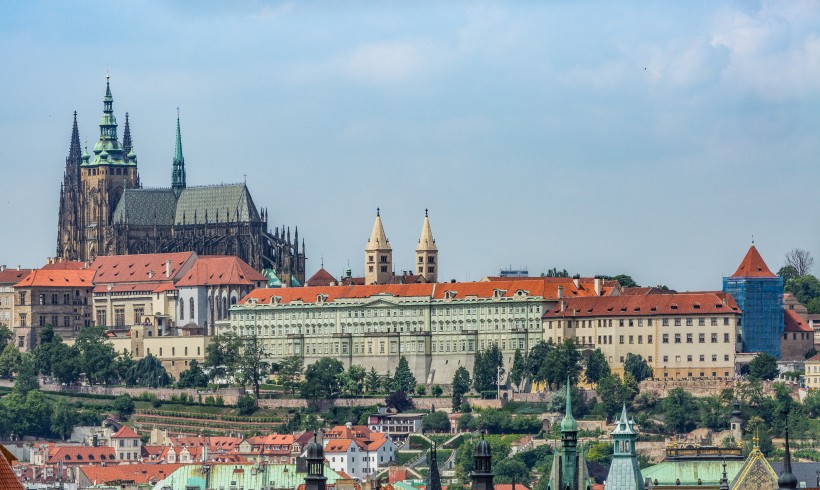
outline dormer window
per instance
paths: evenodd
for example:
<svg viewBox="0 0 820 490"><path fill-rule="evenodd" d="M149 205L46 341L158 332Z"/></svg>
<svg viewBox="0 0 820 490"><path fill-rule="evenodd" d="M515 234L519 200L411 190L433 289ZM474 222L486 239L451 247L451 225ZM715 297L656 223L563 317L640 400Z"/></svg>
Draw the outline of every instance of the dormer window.
<svg viewBox="0 0 820 490"><path fill-rule="evenodd" d="M519 297L526 296L528 295L528 292L524 290L517 290L515 294L515 295Z"/></svg>
<svg viewBox="0 0 820 490"><path fill-rule="evenodd" d="M446 300L450 300L454 299L457 295L458 294L457 291L454 291L449 290L445 291L445 298Z"/></svg>
<svg viewBox="0 0 820 490"><path fill-rule="evenodd" d="M318 294L317 297L316 302L319 303L323 303L327 301L328 295L324 294Z"/></svg>
<svg viewBox="0 0 820 490"><path fill-rule="evenodd" d="M498 289L494 289L493 292L493 298L501 298L506 292L506 290Z"/></svg>

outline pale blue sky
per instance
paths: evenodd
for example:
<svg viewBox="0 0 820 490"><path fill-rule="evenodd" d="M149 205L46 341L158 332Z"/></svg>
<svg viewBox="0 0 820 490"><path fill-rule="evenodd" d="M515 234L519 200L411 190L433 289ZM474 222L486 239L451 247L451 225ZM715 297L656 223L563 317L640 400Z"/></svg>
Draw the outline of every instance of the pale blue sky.
<svg viewBox="0 0 820 490"><path fill-rule="evenodd" d="M189 185L241 181L245 173L257 205L269 207L272 224L297 225L307 244L309 274L318 269L322 255L330 272L339 275L350 259L354 273L362 274L363 249L379 206L398 269L409 269L426 207L440 249L441 279L477 279L507 265L527 267L534 275L554 266L587 275L629 273L644 285L663 283L678 289L719 289L721 276L733 273L753 237L771 268L778 269L788 248L803 247L820 256L817 210L820 199L820 2L260 2L34 2L0 2L0 166L4 182L0 213L0 263L38 265L55 252L58 195L74 110L78 110L81 138L96 141L106 68L109 72L120 127L128 110L144 186L169 186L176 108L180 107Z"/></svg>

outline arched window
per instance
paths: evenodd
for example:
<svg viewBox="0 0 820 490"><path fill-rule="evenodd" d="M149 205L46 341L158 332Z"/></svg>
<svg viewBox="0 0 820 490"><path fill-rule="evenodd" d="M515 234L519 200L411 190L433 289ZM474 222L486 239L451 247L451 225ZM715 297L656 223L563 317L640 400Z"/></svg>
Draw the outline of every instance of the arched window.
<svg viewBox="0 0 820 490"><path fill-rule="evenodd" d="M222 319L225 319L228 315L227 301L227 297L223 296L222 299Z"/></svg>
<svg viewBox="0 0 820 490"><path fill-rule="evenodd" d="M192 296L189 300L189 315L192 321L195 317L194 310L194 300Z"/></svg>
<svg viewBox="0 0 820 490"><path fill-rule="evenodd" d="M179 303L179 319L182 320L184 319L184 299L180 298Z"/></svg>

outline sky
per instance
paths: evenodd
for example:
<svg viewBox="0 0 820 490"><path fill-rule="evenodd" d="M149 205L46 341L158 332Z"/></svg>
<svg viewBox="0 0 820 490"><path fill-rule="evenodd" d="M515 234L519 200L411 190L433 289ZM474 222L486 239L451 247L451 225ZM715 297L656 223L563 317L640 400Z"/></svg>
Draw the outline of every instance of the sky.
<svg viewBox="0 0 820 490"><path fill-rule="evenodd" d="M629 274L641 285L664 284L679 290L720 289L722 276L732 274L753 240L772 270L782 267L786 251L799 246L820 257L817 211L820 203L820 5L817 1L703 2L425 2L110 1L0 2L0 82L0 264L38 266L55 253L59 190L68 149L73 110L78 112L81 139L91 147L98 138L106 71L110 73L115 112L121 129L128 111L143 186L170 186L177 106L180 112L188 185L247 181L257 206L268 208L271 225L297 226L306 243L308 276L322 265L338 277L349 263L355 276L363 273L364 248L379 206L398 270L411 269L426 208L439 249L440 280L477 280L504 267L525 268L534 276L554 267L587 276Z"/></svg>

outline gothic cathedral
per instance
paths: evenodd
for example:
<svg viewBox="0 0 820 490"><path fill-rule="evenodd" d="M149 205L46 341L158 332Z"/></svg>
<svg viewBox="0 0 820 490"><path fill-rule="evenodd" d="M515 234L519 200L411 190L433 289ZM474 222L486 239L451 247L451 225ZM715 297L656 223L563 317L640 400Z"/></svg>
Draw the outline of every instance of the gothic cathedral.
<svg viewBox="0 0 820 490"><path fill-rule="evenodd" d="M98 255L107 255L193 251L201 255L236 255L258 270L267 270L275 274L284 285L297 286L304 284L305 264L304 239L300 246L297 227L291 242L290 229L283 226L270 233L268 226L268 211L257 209L245 183L192 187L187 187L179 118L177 122L175 151L172 164L172 187L143 189L139 179L136 154L133 149L128 114L126 115L122 144L118 141L116 118L113 113L113 97L107 79L99 141L95 144L92 155L80 147L79 131L75 111L70 145L60 197L58 227L57 256L70 260L91 261Z"/></svg>

